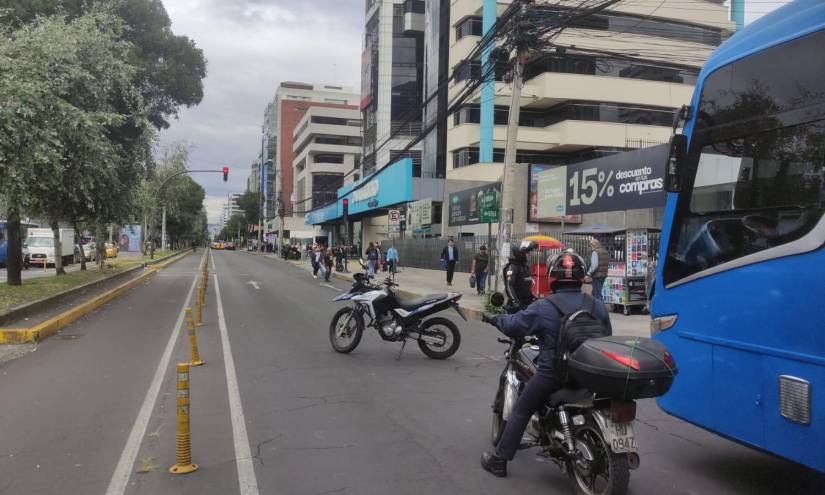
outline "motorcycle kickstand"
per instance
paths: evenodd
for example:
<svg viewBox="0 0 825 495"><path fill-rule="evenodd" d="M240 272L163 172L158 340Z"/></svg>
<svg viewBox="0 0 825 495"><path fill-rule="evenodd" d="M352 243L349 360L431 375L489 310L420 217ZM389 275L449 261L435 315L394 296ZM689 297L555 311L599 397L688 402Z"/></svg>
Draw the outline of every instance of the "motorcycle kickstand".
<svg viewBox="0 0 825 495"><path fill-rule="evenodd" d="M402 346L400 350L396 359L396 360L400 360L405 347L407 342L407 339L404 339L402 343Z"/></svg>

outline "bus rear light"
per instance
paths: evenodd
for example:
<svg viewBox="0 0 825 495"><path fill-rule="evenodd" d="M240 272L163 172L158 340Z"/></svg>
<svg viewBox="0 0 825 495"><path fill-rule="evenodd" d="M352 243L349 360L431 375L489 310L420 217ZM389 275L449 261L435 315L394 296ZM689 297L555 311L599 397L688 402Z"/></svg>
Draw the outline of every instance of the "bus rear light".
<svg viewBox="0 0 825 495"><path fill-rule="evenodd" d="M669 315L661 317L651 319L650 328L651 337L655 336L659 333L665 330L669 329L675 325L677 319L677 315Z"/></svg>

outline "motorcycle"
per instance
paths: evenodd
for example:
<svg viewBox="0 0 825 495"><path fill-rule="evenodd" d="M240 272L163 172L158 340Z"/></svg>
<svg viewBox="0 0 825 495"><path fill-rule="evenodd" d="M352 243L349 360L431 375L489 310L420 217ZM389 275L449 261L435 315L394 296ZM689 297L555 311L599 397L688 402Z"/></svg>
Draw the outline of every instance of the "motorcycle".
<svg viewBox="0 0 825 495"><path fill-rule="evenodd" d="M351 353L359 344L366 326L374 328L383 340L391 342L402 342L399 359L408 340L415 340L423 353L433 359L447 359L458 350L461 340L459 329L451 320L441 317L426 318L451 307L467 322L467 318L458 305L461 293L435 294L409 299L393 291L398 285L389 276L380 284L374 284L366 273L355 273L351 290L336 297L334 301L351 301L353 305L342 308L333 315L329 329L330 341L334 350L340 353ZM361 266L366 270L366 264L360 259Z"/></svg>
<svg viewBox="0 0 825 495"><path fill-rule="evenodd" d="M636 412L635 400L621 401L598 397L587 389L577 388L564 388L551 394L543 408L532 417L525 432L520 449L539 447L538 456L551 460L570 477L576 493L582 495L622 495L627 492L629 481L629 470L638 468L640 462L633 423ZM519 394L536 370L535 360L539 351L530 339L498 338L499 343L508 344L505 367L501 375L494 403L491 435L492 445L497 445Z"/></svg>

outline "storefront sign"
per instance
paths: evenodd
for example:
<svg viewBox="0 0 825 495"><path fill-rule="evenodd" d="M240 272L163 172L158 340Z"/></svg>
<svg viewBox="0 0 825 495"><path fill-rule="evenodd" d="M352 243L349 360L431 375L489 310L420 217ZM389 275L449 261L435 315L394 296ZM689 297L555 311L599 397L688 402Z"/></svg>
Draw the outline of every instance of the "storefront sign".
<svg viewBox="0 0 825 495"><path fill-rule="evenodd" d="M530 221L552 221L549 217L569 216L590 213L661 207L665 204L664 176L669 147L665 144L626 152L576 164L563 166L531 165L530 200ZM559 183L564 177L564 187Z"/></svg>
<svg viewBox="0 0 825 495"><path fill-rule="evenodd" d="M448 226L454 226L468 225L498 221L498 200L500 193L500 182L488 184L449 194L449 213ZM481 218L484 209L485 219ZM495 215L495 220L489 220Z"/></svg>
<svg viewBox="0 0 825 495"><path fill-rule="evenodd" d="M316 225L328 222L339 217L338 203L336 202L321 208L312 210L306 213L305 218L305 224L310 225Z"/></svg>
<svg viewBox="0 0 825 495"><path fill-rule="evenodd" d="M351 215L410 201L413 199L412 164L411 158L404 158L386 167L356 183L347 185L338 189L339 204L345 195L350 198L349 213ZM339 206L339 211L343 210Z"/></svg>

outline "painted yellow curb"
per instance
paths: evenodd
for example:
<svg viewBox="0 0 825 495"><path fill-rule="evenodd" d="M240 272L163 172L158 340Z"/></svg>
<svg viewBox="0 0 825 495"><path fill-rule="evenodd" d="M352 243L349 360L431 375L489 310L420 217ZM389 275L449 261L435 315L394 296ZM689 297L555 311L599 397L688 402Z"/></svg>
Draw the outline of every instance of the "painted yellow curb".
<svg viewBox="0 0 825 495"><path fill-rule="evenodd" d="M155 275L158 269L165 268L189 254L188 252L155 265L150 265L145 272L133 279L49 319L33 327L24 329L0 329L0 344L16 344L36 342L53 335L66 326L108 302L116 298Z"/></svg>

